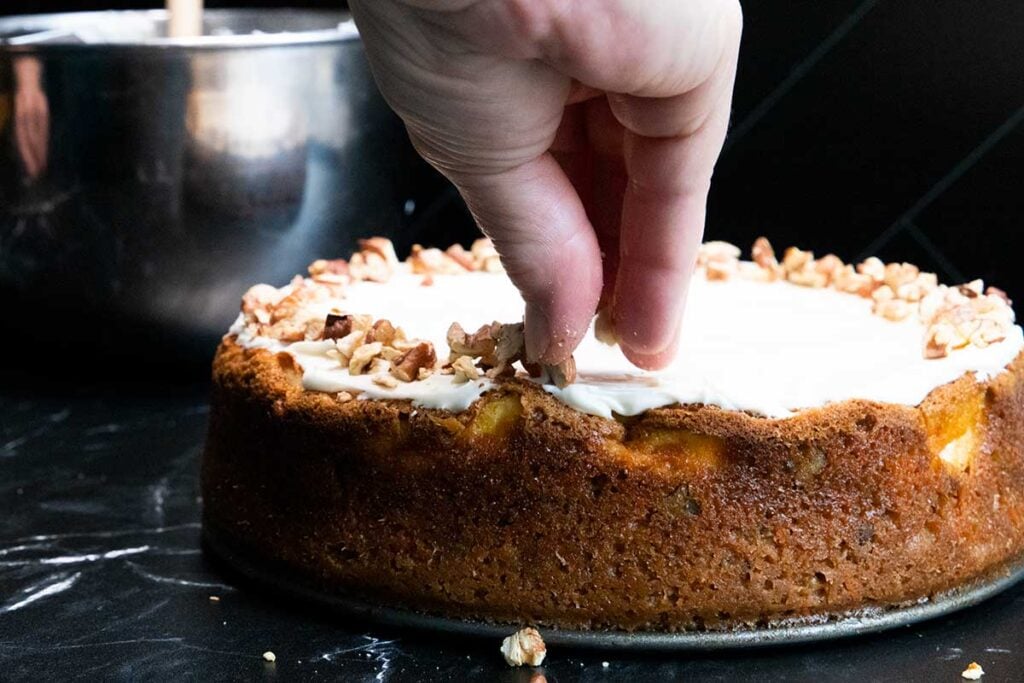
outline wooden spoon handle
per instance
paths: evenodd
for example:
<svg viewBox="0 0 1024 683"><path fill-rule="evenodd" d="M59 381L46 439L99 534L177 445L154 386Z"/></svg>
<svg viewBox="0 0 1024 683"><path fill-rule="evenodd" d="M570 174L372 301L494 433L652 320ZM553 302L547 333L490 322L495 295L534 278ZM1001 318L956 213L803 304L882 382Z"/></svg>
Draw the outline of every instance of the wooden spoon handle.
<svg viewBox="0 0 1024 683"><path fill-rule="evenodd" d="M173 37L193 37L202 35L202 24L203 0L166 0L166 7L168 14L168 36Z"/></svg>

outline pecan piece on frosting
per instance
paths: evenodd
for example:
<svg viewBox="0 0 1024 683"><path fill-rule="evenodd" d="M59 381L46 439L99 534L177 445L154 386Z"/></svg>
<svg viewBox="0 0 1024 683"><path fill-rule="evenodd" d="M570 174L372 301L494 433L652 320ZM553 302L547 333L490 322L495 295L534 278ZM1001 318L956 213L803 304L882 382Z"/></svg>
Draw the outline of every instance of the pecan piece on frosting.
<svg viewBox="0 0 1024 683"><path fill-rule="evenodd" d="M463 267L466 271L471 271L475 270L475 263L472 253L464 249L461 244L455 243L443 252L450 258Z"/></svg>
<svg viewBox="0 0 1024 683"><path fill-rule="evenodd" d="M912 264L903 262L905 263L889 263L884 266L883 277L884 282L894 291L898 291L901 286L907 285L915 281L920 274L920 270Z"/></svg>
<svg viewBox="0 0 1024 683"><path fill-rule="evenodd" d="M560 388L564 388L575 381L576 377L576 364L572 355L568 359L557 364L551 365L546 364L542 366L545 373L554 385Z"/></svg>
<svg viewBox="0 0 1024 683"><path fill-rule="evenodd" d="M751 254L753 262L762 268L775 271L779 265L773 247L767 238L761 236L756 239L751 250Z"/></svg>
<svg viewBox="0 0 1024 683"><path fill-rule="evenodd" d="M858 272L852 265L844 265L832 274L832 286L836 289L842 292L854 294L864 297L869 297L877 286L877 282L869 275Z"/></svg>
<svg viewBox="0 0 1024 683"><path fill-rule="evenodd" d="M383 345L380 341L368 344L363 344L359 346L352 352L348 367L350 375L359 375L364 374L376 357L382 352Z"/></svg>
<svg viewBox="0 0 1024 683"><path fill-rule="evenodd" d="M270 322L272 310L283 297L278 289L270 285L264 284L258 284L249 288L242 297L241 310L247 321L253 321L265 324Z"/></svg>
<svg viewBox="0 0 1024 683"><path fill-rule="evenodd" d="M373 237L366 239L359 240L360 251L352 255L348 265L351 276L358 280L368 280L378 282L386 282L391 276L399 264L392 242L388 239L381 237Z"/></svg>
<svg viewBox="0 0 1024 683"><path fill-rule="evenodd" d="M451 257L448 253L436 248L424 248L418 244L414 244L408 260L413 273L426 275L443 274L458 274L472 269L472 267L467 269L461 262Z"/></svg>
<svg viewBox="0 0 1024 683"><path fill-rule="evenodd" d="M523 323L501 324L495 336L495 348L494 352L497 362L506 364L514 362L523 356L525 346L524 327Z"/></svg>
<svg viewBox="0 0 1024 683"><path fill-rule="evenodd" d="M470 252L473 258L476 270L487 272L503 272L504 269L501 263L499 255L492 242L489 238L484 237L476 240L472 243Z"/></svg>
<svg viewBox="0 0 1024 683"><path fill-rule="evenodd" d="M353 332L354 318L352 315L341 315L330 313L326 317L323 333L323 339L327 340L340 339L345 337Z"/></svg>
<svg viewBox="0 0 1024 683"><path fill-rule="evenodd" d="M709 281L725 281L730 279L739 272L739 260L724 260L722 261L710 261L705 265L706 276Z"/></svg>
<svg viewBox="0 0 1024 683"><path fill-rule="evenodd" d="M433 345L429 342L420 342L392 360L391 375L404 382L411 382L421 378L422 371L434 369L437 359Z"/></svg>
<svg viewBox="0 0 1024 683"><path fill-rule="evenodd" d="M451 363L451 367L454 372L454 381L461 384L480 377L480 371L476 366L472 358L468 356L463 355L458 357Z"/></svg>
<svg viewBox="0 0 1024 683"><path fill-rule="evenodd" d="M498 334L501 326L498 322L481 326L477 331L471 334L467 334L460 324L456 322L449 327L447 334L447 340L453 356L468 356L472 358L480 358L483 365L490 367L498 366L498 360L495 355Z"/></svg>
<svg viewBox="0 0 1024 683"><path fill-rule="evenodd" d="M1006 292L1003 290L993 286L988 286L985 291L985 295L996 297L1000 299L1008 306L1012 306L1012 301Z"/></svg>
<svg viewBox="0 0 1024 683"><path fill-rule="evenodd" d="M809 251L804 251L792 245L785 250L783 258L782 265L787 274L799 272L812 265L814 259L813 252Z"/></svg>
<svg viewBox="0 0 1024 683"><path fill-rule="evenodd" d="M713 240L701 244L698 249L697 261L698 265L705 265L710 262L717 261L729 261L738 260L741 254L741 250L737 247L729 242L717 240Z"/></svg>
<svg viewBox="0 0 1024 683"><path fill-rule="evenodd" d="M391 322L385 319L376 320L367 332L365 339L366 343L380 342L385 345L391 345L396 339L403 335L393 326Z"/></svg>
<svg viewBox="0 0 1024 683"><path fill-rule="evenodd" d="M881 260L876 257L870 257L856 266L857 273L871 277L875 282L880 283L885 280L885 265Z"/></svg>
<svg viewBox="0 0 1024 683"><path fill-rule="evenodd" d="M348 282L349 278L349 273L348 262L344 259L318 259L308 266L308 272L311 278L318 282L336 284L344 284Z"/></svg>
<svg viewBox="0 0 1024 683"><path fill-rule="evenodd" d="M837 272L841 270L845 264L839 257L834 254L827 254L813 262L813 267L816 272L826 276L828 283L832 282Z"/></svg>

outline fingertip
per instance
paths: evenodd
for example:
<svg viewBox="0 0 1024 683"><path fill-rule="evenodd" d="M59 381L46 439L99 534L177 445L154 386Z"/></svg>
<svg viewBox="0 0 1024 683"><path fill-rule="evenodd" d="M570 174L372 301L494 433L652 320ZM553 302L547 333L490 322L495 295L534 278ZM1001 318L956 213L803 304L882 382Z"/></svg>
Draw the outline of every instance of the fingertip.
<svg viewBox="0 0 1024 683"><path fill-rule="evenodd" d="M672 286L656 275L644 272L627 275L620 272L620 279L614 294L613 315L615 330L621 346L637 356L657 357L673 348L682 314L681 303L686 291L685 287Z"/></svg>
<svg viewBox="0 0 1024 683"><path fill-rule="evenodd" d="M650 353L632 346L627 341L619 342L623 353L631 363L644 370L660 370L671 364L678 352L678 329L668 346L658 352Z"/></svg>

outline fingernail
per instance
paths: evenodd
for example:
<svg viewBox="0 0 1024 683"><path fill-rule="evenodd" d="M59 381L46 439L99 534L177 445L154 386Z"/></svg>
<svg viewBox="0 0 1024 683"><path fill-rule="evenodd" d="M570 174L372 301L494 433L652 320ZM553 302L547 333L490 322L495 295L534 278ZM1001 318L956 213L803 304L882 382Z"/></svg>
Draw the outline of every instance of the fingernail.
<svg viewBox="0 0 1024 683"><path fill-rule="evenodd" d="M624 354L632 363L644 369L653 370L664 368L674 359L678 348L681 328L681 313L673 323L654 328L647 326L641 327L642 323L630 327L631 320L622 321L616 317L615 322L617 335Z"/></svg>
<svg viewBox="0 0 1024 683"><path fill-rule="evenodd" d="M546 315L537 305L527 305L524 321L524 330L527 358L532 362L538 362L547 352L551 337L551 325Z"/></svg>

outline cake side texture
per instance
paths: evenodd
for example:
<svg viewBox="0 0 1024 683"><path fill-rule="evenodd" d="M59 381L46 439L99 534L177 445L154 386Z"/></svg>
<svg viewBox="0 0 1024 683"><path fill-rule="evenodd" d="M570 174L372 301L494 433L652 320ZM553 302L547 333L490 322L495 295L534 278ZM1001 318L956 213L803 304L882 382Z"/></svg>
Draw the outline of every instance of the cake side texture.
<svg viewBox="0 0 1024 683"><path fill-rule="evenodd" d="M781 420L703 405L668 406L613 420L574 410L532 381L504 376L462 412L423 408L401 400L353 400L302 388L302 370L290 354L242 346L228 336L216 356L210 430L203 462L204 523L208 531L301 581L385 604L451 616L583 628L658 629L723 628L900 604L928 597L983 575L1024 551L1024 361L1020 354L1005 371L980 382L969 374L933 390L917 407L851 399L805 410Z"/></svg>

